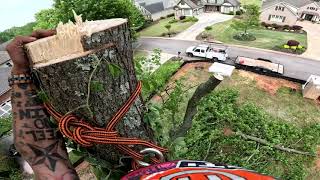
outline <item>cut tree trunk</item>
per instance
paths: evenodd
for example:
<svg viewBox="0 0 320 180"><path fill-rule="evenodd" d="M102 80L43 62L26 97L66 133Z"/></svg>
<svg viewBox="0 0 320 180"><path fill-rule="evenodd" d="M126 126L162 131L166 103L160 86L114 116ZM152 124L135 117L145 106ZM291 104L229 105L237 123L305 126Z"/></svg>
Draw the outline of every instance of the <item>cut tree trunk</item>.
<svg viewBox="0 0 320 180"><path fill-rule="evenodd" d="M76 25L71 24L58 26L56 36L47 38L31 43L26 46L29 58L32 62L34 71L40 83L40 88L48 97L51 103L56 110L62 114L72 112L94 126L101 127L105 127L109 120L127 100L137 84L137 80L134 67L130 33L126 19L110 19L110 20L87 22L83 23L78 21ZM116 128L120 135L124 137L134 137L153 142L153 134L148 123L143 121L143 115L144 105L141 96L134 101L135 102L126 115ZM110 145L96 145L89 150L97 157L111 162L118 161L122 154L114 147ZM120 67L120 74L113 73L111 67Z"/></svg>

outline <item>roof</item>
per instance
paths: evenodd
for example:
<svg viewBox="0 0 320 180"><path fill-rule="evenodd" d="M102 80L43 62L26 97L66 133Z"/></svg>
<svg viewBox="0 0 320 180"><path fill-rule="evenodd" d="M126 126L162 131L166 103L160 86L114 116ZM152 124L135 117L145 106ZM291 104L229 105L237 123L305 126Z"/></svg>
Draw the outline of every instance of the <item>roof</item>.
<svg viewBox="0 0 320 180"><path fill-rule="evenodd" d="M237 0L225 0L225 3L229 3L234 6L239 6L240 4L241 3Z"/></svg>
<svg viewBox="0 0 320 180"><path fill-rule="evenodd" d="M262 9L264 9L276 4L277 4L281 2L291 5L298 8L302 7L308 4L310 4L314 2L318 4L319 6L320 4L320 2L316 2L312 0L265 0L262 5Z"/></svg>
<svg viewBox="0 0 320 180"><path fill-rule="evenodd" d="M8 77L10 73L11 69L12 68L0 68L0 96L9 90L10 88L8 84Z"/></svg>
<svg viewBox="0 0 320 180"><path fill-rule="evenodd" d="M192 8L190 9L197 9L201 7L197 5L193 2L191 0L180 0L177 4L181 3L183 1L189 6Z"/></svg>
<svg viewBox="0 0 320 180"><path fill-rule="evenodd" d="M142 6L146 9L152 14L163 11L165 9L163 3L164 2L159 2L151 4L147 5L143 5L142 3Z"/></svg>
<svg viewBox="0 0 320 180"><path fill-rule="evenodd" d="M6 62L10 60L10 58L7 52L8 51L0 51L0 65L5 63Z"/></svg>
<svg viewBox="0 0 320 180"><path fill-rule="evenodd" d="M12 40L8 41L4 43L0 44L0 51L6 51L6 47L11 41Z"/></svg>

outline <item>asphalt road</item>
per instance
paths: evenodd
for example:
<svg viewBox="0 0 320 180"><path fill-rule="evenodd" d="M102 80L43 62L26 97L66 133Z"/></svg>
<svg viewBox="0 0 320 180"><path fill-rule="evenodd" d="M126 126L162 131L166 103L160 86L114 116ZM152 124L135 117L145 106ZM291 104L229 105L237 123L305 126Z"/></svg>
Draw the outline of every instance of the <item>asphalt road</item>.
<svg viewBox="0 0 320 180"><path fill-rule="evenodd" d="M275 63L279 63L283 65L285 70L284 75L288 77L304 80L307 80L310 75L320 75L320 60L314 60L292 55L288 55L284 53L270 51L266 51L258 49L242 47L234 46L229 46L214 44L213 47L227 47L227 52L231 58L232 57L243 56L253 58L263 58L268 59ZM148 50L150 51L156 48L160 48L163 52L171 54L177 54L179 51L182 52L181 55L185 55L185 50L190 46L200 44L202 43L198 41L191 41L171 39L157 38L140 38L138 41L137 49L144 50Z"/></svg>

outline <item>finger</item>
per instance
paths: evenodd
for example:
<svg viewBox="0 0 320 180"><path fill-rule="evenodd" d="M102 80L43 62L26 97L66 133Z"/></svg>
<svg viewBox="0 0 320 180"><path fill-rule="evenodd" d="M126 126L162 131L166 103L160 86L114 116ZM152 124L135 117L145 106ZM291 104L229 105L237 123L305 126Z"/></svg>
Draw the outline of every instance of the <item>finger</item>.
<svg viewBox="0 0 320 180"><path fill-rule="evenodd" d="M42 38L54 35L56 34L56 31L54 30L38 30L34 31L31 35L31 36L39 39L40 38Z"/></svg>
<svg viewBox="0 0 320 180"><path fill-rule="evenodd" d="M28 36L18 36L12 41L11 42L11 43L7 45L6 49L9 53L12 50L16 50L17 48L21 48L21 50L23 45L37 40L37 38Z"/></svg>

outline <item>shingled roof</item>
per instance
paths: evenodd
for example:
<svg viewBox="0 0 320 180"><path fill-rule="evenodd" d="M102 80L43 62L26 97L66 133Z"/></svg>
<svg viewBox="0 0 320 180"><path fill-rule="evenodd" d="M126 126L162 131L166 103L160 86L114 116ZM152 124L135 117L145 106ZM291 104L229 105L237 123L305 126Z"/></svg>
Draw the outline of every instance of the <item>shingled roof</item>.
<svg viewBox="0 0 320 180"><path fill-rule="evenodd" d="M0 96L2 95L9 90L10 90L10 88L8 84L8 77L10 73L11 68L7 67L9 68L0 68Z"/></svg>
<svg viewBox="0 0 320 180"><path fill-rule="evenodd" d="M265 0L262 5L262 9L272 6L272 5L277 4L281 2L291 5L298 8L302 7L308 4L310 4L316 1L310 0ZM320 2L315 2L319 5L320 5Z"/></svg>
<svg viewBox="0 0 320 180"><path fill-rule="evenodd" d="M8 51L0 51L0 65L1 65L5 63L10 60L10 58L7 52Z"/></svg>

